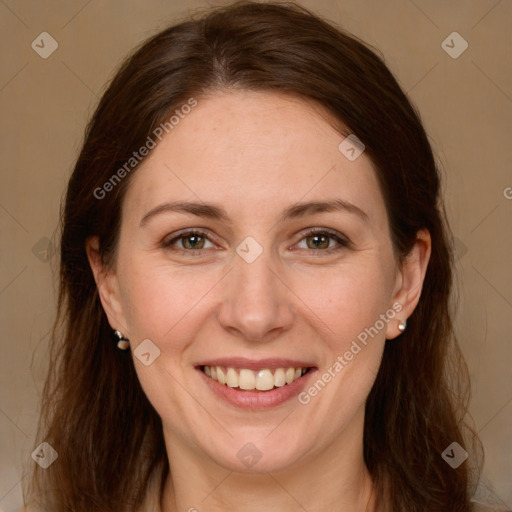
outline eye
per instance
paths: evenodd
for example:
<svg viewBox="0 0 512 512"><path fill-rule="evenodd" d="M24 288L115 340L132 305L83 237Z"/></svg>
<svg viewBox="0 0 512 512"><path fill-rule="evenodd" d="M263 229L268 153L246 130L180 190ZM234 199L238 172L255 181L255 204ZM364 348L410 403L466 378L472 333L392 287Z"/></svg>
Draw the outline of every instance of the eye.
<svg viewBox="0 0 512 512"><path fill-rule="evenodd" d="M199 230L182 232L170 239L163 241L162 246L164 248L172 248L184 252L194 253L195 251L200 252L204 249L210 248L205 244L210 243L213 248L214 246L207 236L206 232Z"/></svg>
<svg viewBox="0 0 512 512"><path fill-rule="evenodd" d="M299 247L307 250L311 250L315 252L331 253L342 249L349 246L349 240L340 233L324 228L319 229L313 229L306 232L297 246L305 240L305 247Z"/></svg>
<svg viewBox="0 0 512 512"><path fill-rule="evenodd" d="M338 232L325 228L316 228L303 233L303 237L295 247L306 250L310 253L314 252L318 253L329 254L340 250L350 245L348 238ZM197 229L192 230L183 231L162 242L162 248L173 250L191 255L202 254L204 250L215 247L208 237L208 232ZM305 246L299 246L305 241Z"/></svg>

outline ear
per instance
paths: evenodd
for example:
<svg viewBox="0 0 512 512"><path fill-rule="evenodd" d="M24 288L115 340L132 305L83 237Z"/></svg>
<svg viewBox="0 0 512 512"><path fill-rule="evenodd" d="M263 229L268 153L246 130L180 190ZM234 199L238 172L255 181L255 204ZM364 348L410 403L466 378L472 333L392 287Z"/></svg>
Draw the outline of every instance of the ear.
<svg viewBox="0 0 512 512"><path fill-rule="evenodd" d="M399 322L404 321L411 316L419 301L427 268L431 253L431 238L428 230L424 229L417 232L415 244L398 270L396 280L393 301L395 311L397 311L396 319L387 324L386 339L394 339L403 332L398 329ZM399 303L401 309L397 308Z"/></svg>
<svg viewBox="0 0 512 512"><path fill-rule="evenodd" d="M124 335L129 338L127 330L127 324L123 310L118 281L118 277L113 269L106 269L101 259L99 251L99 240L97 236L89 237L86 241L86 251L89 263L91 267L97 287L102 306L107 316L110 326L115 330L119 330Z"/></svg>

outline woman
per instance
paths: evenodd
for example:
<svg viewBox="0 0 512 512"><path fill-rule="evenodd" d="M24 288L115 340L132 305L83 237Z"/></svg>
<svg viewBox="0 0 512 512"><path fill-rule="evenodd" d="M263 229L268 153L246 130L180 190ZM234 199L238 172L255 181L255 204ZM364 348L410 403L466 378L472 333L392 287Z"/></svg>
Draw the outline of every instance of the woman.
<svg viewBox="0 0 512 512"><path fill-rule="evenodd" d="M239 3L169 28L145 43L124 63L102 98L90 124L68 188L62 221L60 298L53 340L53 364L46 384L40 430L42 467L36 463L28 503L50 511L290 511L469 511L480 465L478 438L465 426L467 371L454 336L448 302L452 283L452 259L440 197L438 169L419 117L380 58L359 41L295 5Z"/></svg>

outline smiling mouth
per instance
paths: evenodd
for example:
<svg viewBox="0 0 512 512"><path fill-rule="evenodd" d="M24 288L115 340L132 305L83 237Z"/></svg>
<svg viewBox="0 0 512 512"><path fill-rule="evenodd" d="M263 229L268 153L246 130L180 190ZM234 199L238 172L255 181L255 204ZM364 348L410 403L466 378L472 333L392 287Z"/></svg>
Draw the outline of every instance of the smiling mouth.
<svg viewBox="0 0 512 512"><path fill-rule="evenodd" d="M266 368L255 371L249 369L217 366L201 366L200 369L211 379L236 390L243 391L269 391L292 383L308 373L313 368L299 367L287 367L271 369Z"/></svg>

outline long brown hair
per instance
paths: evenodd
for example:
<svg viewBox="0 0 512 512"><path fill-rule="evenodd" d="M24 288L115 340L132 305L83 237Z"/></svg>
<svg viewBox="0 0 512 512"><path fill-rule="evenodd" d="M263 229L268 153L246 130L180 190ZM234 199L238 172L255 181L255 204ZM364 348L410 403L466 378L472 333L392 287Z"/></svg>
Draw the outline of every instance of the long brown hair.
<svg viewBox="0 0 512 512"><path fill-rule="evenodd" d="M469 511L470 494L478 478L480 443L471 429L466 437L465 419L469 392L467 369L453 332L450 296L452 285L452 255L440 192L440 173L419 116L380 57L361 41L295 4L239 2L170 27L147 41L126 60L111 82L87 128L84 143L70 180L62 213L60 284L57 318L53 329L50 371L45 385L38 439L49 443L60 455L48 469L41 469L35 464L28 497L52 512L133 512L144 498L150 477L157 475L163 484L169 470L160 419L140 387L130 354L119 352L103 310L84 247L88 236L99 236L101 261L108 266L115 261L122 200L137 166L112 185L106 195L97 193L174 111L189 100L217 90L239 89L282 92L317 102L363 142L376 171L387 208L395 251L402 259L412 247L418 230L428 228L433 243L420 301L399 341L387 342L378 376L367 400L364 433L364 458L375 483L379 510L418 512ZM454 470L440 455L453 441L468 449L474 469L466 462Z"/></svg>

